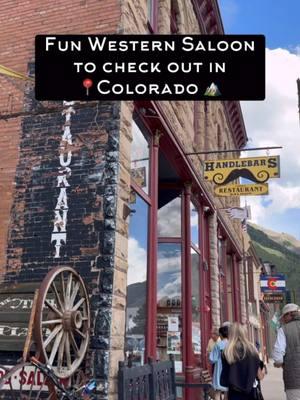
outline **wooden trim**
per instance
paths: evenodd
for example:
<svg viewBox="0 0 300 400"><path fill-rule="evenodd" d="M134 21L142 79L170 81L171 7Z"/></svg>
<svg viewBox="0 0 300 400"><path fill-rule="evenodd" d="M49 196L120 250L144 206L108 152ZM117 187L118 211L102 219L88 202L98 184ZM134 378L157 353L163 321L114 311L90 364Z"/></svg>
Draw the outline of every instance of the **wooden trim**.
<svg viewBox="0 0 300 400"><path fill-rule="evenodd" d="M158 243L182 243L182 237L158 237Z"/></svg>
<svg viewBox="0 0 300 400"><path fill-rule="evenodd" d="M183 347L185 351L184 367L186 382L191 383L193 379L194 357L192 346L192 290L191 245L191 227L190 220L191 184L187 182L184 187L183 206L183 217L184 221L183 228L183 253L184 261L182 270L183 274L183 305L182 309L183 313L183 324L184 328L183 343ZM187 399L192 398L190 388L185 388L185 398Z"/></svg>
<svg viewBox="0 0 300 400"><path fill-rule="evenodd" d="M135 191L149 206L151 203L151 197L146 193L143 190L139 185L138 186L132 178L131 181L131 185L130 185L133 191ZM151 178L150 176L150 180L151 182Z"/></svg>
<svg viewBox="0 0 300 400"><path fill-rule="evenodd" d="M150 154L150 185L151 203L149 219L148 254L147 288L147 307L146 354L147 357L152 357L156 360L156 340L157 334L156 330L157 320L157 244L158 235L157 228L158 198L158 141L152 139L152 144Z"/></svg>

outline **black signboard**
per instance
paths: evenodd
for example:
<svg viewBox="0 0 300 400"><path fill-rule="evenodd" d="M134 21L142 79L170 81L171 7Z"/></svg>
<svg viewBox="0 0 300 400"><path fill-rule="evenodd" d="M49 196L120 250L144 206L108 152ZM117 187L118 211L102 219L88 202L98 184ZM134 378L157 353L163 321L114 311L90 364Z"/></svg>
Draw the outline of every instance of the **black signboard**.
<svg viewBox="0 0 300 400"><path fill-rule="evenodd" d="M265 100L265 37L261 35L62 35L36 35L36 64L35 68L36 80L36 99L41 100L242 100Z"/></svg>
<svg viewBox="0 0 300 400"><path fill-rule="evenodd" d="M38 284L30 283L20 283L14 285L4 286L6 285L0 286L0 351L22 351L23 349L27 334L32 305L33 303L34 293L38 286Z"/></svg>
<svg viewBox="0 0 300 400"><path fill-rule="evenodd" d="M282 293L264 293L263 298L265 303L280 303L284 302L284 294Z"/></svg>

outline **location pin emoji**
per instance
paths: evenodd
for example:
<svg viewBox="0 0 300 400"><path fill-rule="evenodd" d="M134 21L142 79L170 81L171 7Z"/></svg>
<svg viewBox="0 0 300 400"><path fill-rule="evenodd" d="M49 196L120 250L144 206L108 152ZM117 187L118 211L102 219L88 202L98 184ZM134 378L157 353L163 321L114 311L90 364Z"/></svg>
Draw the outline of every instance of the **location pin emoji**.
<svg viewBox="0 0 300 400"><path fill-rule="evenodd" d="M93 81L91 79L87 78L83 80L83 85L86 89L86 95L89 96L89 88L91 88L93 84Z"/></svg>

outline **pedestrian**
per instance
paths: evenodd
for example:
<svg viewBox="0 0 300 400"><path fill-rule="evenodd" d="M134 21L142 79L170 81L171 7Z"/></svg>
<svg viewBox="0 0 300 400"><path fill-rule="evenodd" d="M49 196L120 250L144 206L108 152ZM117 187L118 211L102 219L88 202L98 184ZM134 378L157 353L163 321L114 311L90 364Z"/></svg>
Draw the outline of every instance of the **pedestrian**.
<svg viewBox="0 0 300 400"><path fill-rule="evenodd" d="M228 343L224 351L223 364L222 372L220 381L222 385L228 387L228 400L252 400L257 398L258 393L256 377L259 371L260 362L257 350L253 344L247 339L245 327L238 323L233 323L230 328Z"/></svg>
<svg viewBox="0 0 300 400"><path fill-rule="evenodd" d="M299 306L295 304L289 303L284 306L280 320L283 326L278 330L277 337L274 347L273 353L274 367L283 367L283 378L286 395L287 400L300 400L300 325Z"/></svg>
<svg viewBox="0 0 300 400"><path fill-rule="evenodd" d="M216 343L220 340L219 335L218 329L214 329L211 331L211 335L210 338L208 342L207 349L207 355L208 357L210 353L213 349Z"/></svg>
<svg viewBox="0 0 300 400"><path fill-rule="evenodd" d="M209 362L209 356L215 345L220 339L219 336L218 329L214 329L211 331L211 335L210 338L208 342L207 349L207 358ZM211 375L213 375L214 366L212 364L210 371Z"/></svg>
<svg viewBox="0 0 300 400"><path fill-rule="evenodd" d="M220 380L222 369L222 355L227 344L228 340L228 326L222 326L219 330L220 341L217 342L214 347L209 356L209 360L214 366L213 378L212 383L213 388L215 391L215 395L214 400L221 400L222 393L228 392L228 388L221 385Z"/></svg>

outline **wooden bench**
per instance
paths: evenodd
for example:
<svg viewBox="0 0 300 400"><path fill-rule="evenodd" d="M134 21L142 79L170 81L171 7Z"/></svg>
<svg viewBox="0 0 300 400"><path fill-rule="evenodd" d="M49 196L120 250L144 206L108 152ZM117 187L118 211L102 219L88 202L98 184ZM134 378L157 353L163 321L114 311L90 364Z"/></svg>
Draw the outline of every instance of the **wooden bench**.
<svg viewBox="0 0 300 400"><path fill-rule="evenodd" d="M177 387L186 388L198 388L202 390L204 400L209 400L209 392L211 389L211 384L202 382L196 383L188 383L176 381L175 367L173 359L169 361L153 362L150 358L147 364L141 366L129 367L123 362L119 362L118 383L118 400L176 400Z"/></svg>

